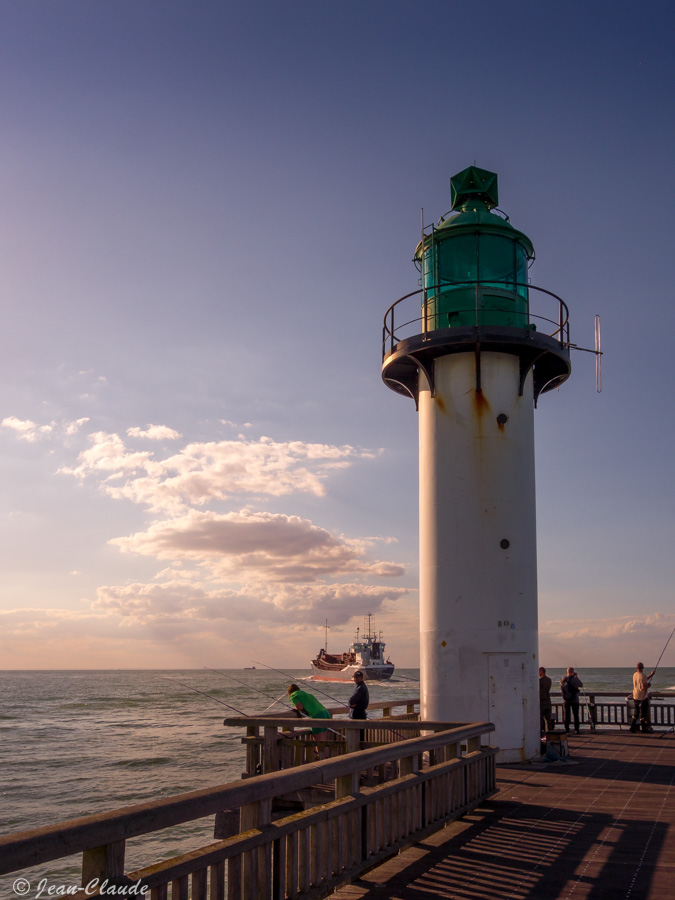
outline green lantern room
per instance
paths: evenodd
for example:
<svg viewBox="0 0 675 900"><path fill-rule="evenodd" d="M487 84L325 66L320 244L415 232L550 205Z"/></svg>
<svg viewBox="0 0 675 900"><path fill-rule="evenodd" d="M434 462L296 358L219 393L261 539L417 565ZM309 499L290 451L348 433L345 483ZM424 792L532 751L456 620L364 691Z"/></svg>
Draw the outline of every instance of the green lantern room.
<svg viewBox="0 0 675 900"><path fill-rule="evenodd" d="M498 203L497 174L472 166L451 178L452 210L458 214L441 220L417 247L414 260L421 273L426 295L426 331L459 326L483 326L529 328L528 289L528 268L534 258L534 248L528 237L514 228L506 218L494 211Z"/></svg>

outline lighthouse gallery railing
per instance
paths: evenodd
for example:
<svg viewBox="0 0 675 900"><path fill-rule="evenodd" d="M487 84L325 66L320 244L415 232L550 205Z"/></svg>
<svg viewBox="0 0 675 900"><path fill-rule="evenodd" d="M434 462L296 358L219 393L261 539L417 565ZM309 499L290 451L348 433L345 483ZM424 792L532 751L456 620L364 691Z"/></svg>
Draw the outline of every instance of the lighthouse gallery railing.
<svg viewBox="0 0 675 900"><path fill-rule="evenodd" d="M475 327L480 327L480 315L490 310L482 309L480 301L484 292L496 288L515 292L516 287L526 287L528 291L527 314L528 322L539 330L558 340L562 347L570 347L569 324L569 311L566 304L560 297L545 289L529 284L522 284L518 282L498 283L493 280L479 281L474 280L465 282L443 283L422 288L401 297L388 308L384 316L382 347L382 358L393 352L399 342L414 336L425 337L440 328L441 317L445 315L437 310L437 301L445 292L470 287L474 288L474 306L454 311L467 317L473 315ZM537 311L533 311L529 298L529 291L537 291ZM542 308L547 301L548 308Z"/></svg>

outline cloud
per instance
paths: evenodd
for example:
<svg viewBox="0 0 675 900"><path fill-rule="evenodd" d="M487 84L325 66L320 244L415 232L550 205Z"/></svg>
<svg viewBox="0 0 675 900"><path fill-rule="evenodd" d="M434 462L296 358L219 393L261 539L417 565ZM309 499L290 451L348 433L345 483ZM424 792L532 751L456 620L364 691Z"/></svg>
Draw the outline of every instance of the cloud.
<svg viewBox="0 0 675 900"><path fill-rule="evenodd" d="M606 619L584 620L571 623L565 620L553 620L546 622L543 631L553 633L561 640L574 641L588 641L626 638L633 639L637 637L651 638L663 636L665 630L675 625L675 617L667 616L661 614L645 615Z"/></svg>
<svg viewBox="0 0 675 900"><path fill-rule="evenodd" d="M20 609L0 610L0 631L3 640L20 637L25 637L42 639L46 636L52 638L84 631L88 634L97 634L103 637L110 628L111 617L97 613L60 608L22 608Z"/></svg>
<svg viewBox="0 0 675 900"><path fill-rule="evenodd" d="M356 458L373 458L374 452L353 447L299 442L277 442L267 437L187 444L179 453L158 460L151 451L129 451L118 434L97 432L89 436L90 446L79 454L76 467L63 467L60 472L84 479L89 476L104 476L101 489L110 496L147 506L150 510L177 513L190 506L203 506L212 501L244 494L264 495L278 497L301 491L323 497L325 490L323 481L330 473L347 466ZM131 428L128 433L148 435ZM166 426L148 426L162 431Z"/></svg>
<svg viewBox="0 0 675 900"><path fill-rule="evenodd" d="M79 419L67 422L64 423L63 427L66 435L71 436L78 432L83 425L90 421L89 417L84 417Z"/></svg>
<svg viewBox="0 0 675 900"><path fill-rule="evenodd" d="M30 420L21 420L14 416L10 416L3 419L0 423L3 427L8 428L15 432L18 439L31 443L49 436L54 431L54 423L40 426Z"/></svg>
<svg viewBox="0 0 675 900"><path fill-rule="evenodd" d="M572 622L565 620L548 620L540 626L539 636L542 664L566 666L570 665L591 667L616 665L616 659L633 660L642 659L649 666L655 663L675 625L675 615L653 614L646 613L642 615L579 620ZM663 659L662 665L673 665L675 658L675 640Z"/></svg>
<svg viewBox="0 0 675 900"><path fill-rule="evenodd" d="M357 574L384 577L399 576L405 572L402 566L377 560L370 561L365 558L368 542L338 537L300 517L246 510L222 514L192 510L184 516L156 523L146 531L110 541L124 552L140 554L166 560L189 560L204 566L217 577L240 582L250 581L285 582L314 582L323 578Z"/></svg>
<svg viewBox="0 0 675 900"><path fill-rule="evenodd" d="M89 608L80 610L27 608L0 611L0 645L5 649L18 643L29 647L34 640L57 649L59 641L87 643L91 640L104 640L110 644L131 639L140 642L174 641L182 636L203 634L226 643L241 641L244 634L251 638L248 653L253 651L255 639L263 634L272 640L288 638L291 632L304 636L314 635L327 618L336 629L347 623L355 615L378 612L409 593L407 588L376 587L353 584L304 586L299 591L285 586L268 590L261 586L249 585L236 590L223 587L208 589L187 579L177 577L161 584L136 583L98 587L96 598Z"/></svg>
<svg viewBox="0 0 675 900"><path fill-rule="evenodd" d="M128 428L126 432L129 436L134 437L145 438L151 440L174 440L183 437L179 432L167 426L161 425L150 425L146 426L145 430L139 427L134 427Z"/></svg>
<svg viewBox="0 0 675 900"><path fill-rule="evenodd" d="M385 602L394 601L409 593L409 589L348 584L331 585L321 584L306 585L299 588L286 586L266 590L260 586L248 585L238 590L219 588L211 590L184 580L175 579L162 584L137 583L121 586L103 586L98 589L97 598L92 605L94 609L122 617L128 623L176 623L180 621L211 623L226 622L239 627L245 624L255 624L269 632L281 629L287 633L293 622L300 623L302 628L313 630L328 618L334 627L346 624L352 616L380 610Z"/></svg>
<svg viewBox="0 0 675 900"><path fill-rule="evenodd" d="M23 420L11 415L1 421L0 425L13 431L18 439L30 442L52 438L62 435L69 436L76 434L89 420L88 416L75 420L66 420L59 422L53 421L48 424L40 425L30 420Z"/></svg>
<svg viewBox="0 0 675 900"><path fill-rule="evenodd" d="M159 468L153 463L151 451L145 451L129 452L119 435L102 432L97 432L88 436L91 446L78 455L79 466L72 468L64 467L58 471L83 477L91 473L103 474L108 478L121 476L126 472L132 473L141 470L146 471Z"/></svg>
<svg viewBox="0 0 675 900"><path fill-rule="evenodd" d="M225 419L219 419L220 423L224 425L230 426L237 429L241 428L248 429L253 427L253 424L250 422L245 422L241 424L236 423L233 421Z"/></svg>

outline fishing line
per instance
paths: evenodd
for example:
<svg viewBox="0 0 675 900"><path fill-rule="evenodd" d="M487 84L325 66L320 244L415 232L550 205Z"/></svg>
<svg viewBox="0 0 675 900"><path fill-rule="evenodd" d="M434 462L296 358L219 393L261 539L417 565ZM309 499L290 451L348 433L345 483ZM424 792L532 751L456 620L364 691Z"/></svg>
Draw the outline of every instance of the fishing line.
<svg viewBox="0 0 675 900"><path fill-rule="evenodd" d="M158 676L164 679L172 682L201 695L206 697L211 700L225 706L229 709L245 717L250 717L250 716L233 706L209 694L167 676Z"/></svg>

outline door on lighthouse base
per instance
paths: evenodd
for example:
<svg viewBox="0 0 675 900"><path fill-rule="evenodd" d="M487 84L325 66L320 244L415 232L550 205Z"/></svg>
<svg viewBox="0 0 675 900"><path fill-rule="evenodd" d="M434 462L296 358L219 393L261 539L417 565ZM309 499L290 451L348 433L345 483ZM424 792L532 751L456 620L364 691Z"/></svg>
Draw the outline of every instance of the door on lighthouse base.
<svg viewBox="0 0 675 900"><path fill-rule="evenodd" d="M500 755L506 762L506 756L514 756L513 751L522 756L525 742L525 705L524 701L525 653L488 653L488 720L496 725L494 741L500 749Z"/></svg>

